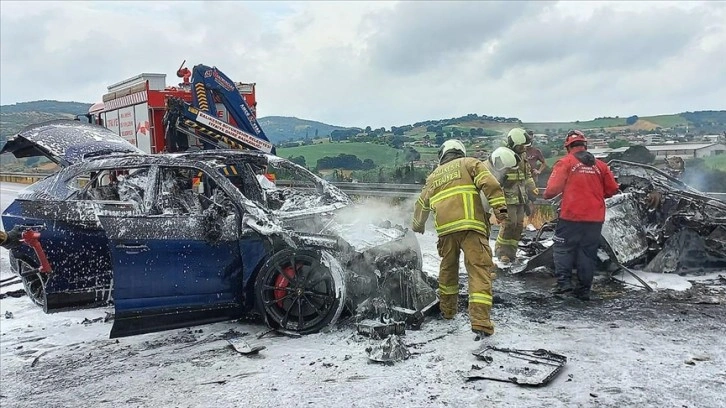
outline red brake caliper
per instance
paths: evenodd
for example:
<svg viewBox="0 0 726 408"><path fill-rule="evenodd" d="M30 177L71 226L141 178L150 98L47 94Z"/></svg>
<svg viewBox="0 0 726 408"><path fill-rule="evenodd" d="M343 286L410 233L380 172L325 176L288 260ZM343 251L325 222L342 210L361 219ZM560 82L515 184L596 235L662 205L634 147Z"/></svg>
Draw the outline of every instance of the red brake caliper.
<svg viewBox="0 0 726 408"><path fill-rule="evenodd" d="M272 292L275 300L276 298L278 307L283 308L283 299L287 295L287 291L284 289L288 286L290 282L285 276L291 277L295 277L295 271L292 266L288 266L283 269L283 273L278 275L275 281L275 287L280 289L276 289Z"/></svg>

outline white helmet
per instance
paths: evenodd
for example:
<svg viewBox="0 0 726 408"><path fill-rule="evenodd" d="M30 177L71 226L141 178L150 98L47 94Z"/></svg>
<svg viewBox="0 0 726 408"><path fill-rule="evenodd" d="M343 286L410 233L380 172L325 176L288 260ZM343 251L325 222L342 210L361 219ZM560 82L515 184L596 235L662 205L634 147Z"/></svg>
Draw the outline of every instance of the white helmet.
<svg viewBox="0 0 726 408"><path fill-rule="evenodd" d="M453 150L459 150L466 157L466 150L462 142L455 139L451 139L444 142L441 146L438 153L439 159L440 161L446 153Z"/></svg>
<svg viewBox="0 0 726 408"><path fill-rule="evenodd" d="M514 128L509 131L507 137L507 146L511 149L515 147L520 145L527 146L531 145L531 142L525 130L521 128Z"/></svg>
<svg viewBox="0 0 726 408"><path fill-rule="evenodd" d="M519 163L520 158L517 154L510 149L505 147L499 147L492 152L488 159L493 166L496 171L503 171L512 168L516 167Z"/></svg>

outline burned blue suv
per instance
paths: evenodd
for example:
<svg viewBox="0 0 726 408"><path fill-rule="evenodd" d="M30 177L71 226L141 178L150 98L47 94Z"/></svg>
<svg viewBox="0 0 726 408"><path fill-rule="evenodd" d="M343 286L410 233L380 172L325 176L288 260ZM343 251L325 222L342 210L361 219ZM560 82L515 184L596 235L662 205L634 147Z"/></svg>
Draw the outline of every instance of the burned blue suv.
<svg viewBox="0 0 726 408"><path fill-rule="evenodd" d="M5 229L20 228L40 232L40 243L52 270L43 272L37 252L27 245L11 251L11 266L22 279L29 298L47 312L114 304L115 314L111 338L236 318L250 314L261 316L269 326L304 334L314 332L336 322L343 315L358 315L372 304L404 307L415 311L436 298L421 271L421 252L411 230L374 217L362 216L345 193L289 160L259 152L235 150L206 150L173 154L146 154L104 127L67 120L57 120L31 126L9 138L0 153L11 153L18 157L45 156L57 163L60 170L25 189L1 215ZM287 183L274 183L270 174Z"/></svg>

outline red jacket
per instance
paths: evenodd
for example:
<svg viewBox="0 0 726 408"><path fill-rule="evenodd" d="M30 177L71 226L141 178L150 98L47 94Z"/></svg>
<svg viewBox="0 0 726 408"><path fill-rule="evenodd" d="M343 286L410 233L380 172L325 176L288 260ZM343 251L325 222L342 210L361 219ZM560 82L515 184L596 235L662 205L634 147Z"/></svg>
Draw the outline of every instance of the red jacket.
<svg viewBox="0 0 726 408"><path fill-rule="evenodd" d="M619 187L606 163L597 159L583 147L579 146L571 149L570 153L555 164L543 195L544 199L550 199L562 193L559 219L582 222L604 222L605 216L605 204L604 199L612 196L617 193Z"/></svg>

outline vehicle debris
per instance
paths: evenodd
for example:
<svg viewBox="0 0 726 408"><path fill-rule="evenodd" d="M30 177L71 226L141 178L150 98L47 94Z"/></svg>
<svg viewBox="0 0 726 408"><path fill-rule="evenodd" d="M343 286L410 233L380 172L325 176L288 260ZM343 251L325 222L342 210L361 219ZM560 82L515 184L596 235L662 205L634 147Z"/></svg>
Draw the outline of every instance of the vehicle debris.
<svg viewBox="0 0 726 408"><path fill-rule="evenodd" d="M364 335L377 340L384 339L391 335L405 335L405 323L402 321L396 321L390 320L386 321L382 318L378 321L368 319L358 323L357 326L357 332L362 335Z"/></svg>
<svg viewBox="0 0 726 408"><path fill-rule="evenodd" d="M262 350L266 349L266 346L258 345L253 346L249 344L243 339L240 337L232 338L226 339L232 349L241 354L245 355L249 355L258 354Z"/></svg>
<svg viewBox="0 0 726 408"><path fill-rule="evenodd" d="M411 230L355 204L345 193L302 167L286 159L257 151L217 149L170 154L146 154L106 128L67 120L56 120L30 126L10 138L1 150L22 157L45 155L62 167L56 173L28 187L2 214L6 229L23 224L38 233L50 269L27 244L10 252L10 266L20 278L31 300L48 312L114 304L112 338L257 315L278 332L298 335L317 332L333 325L344 315L360 320L392 314L392 307L420 311L437 300L434 283L423 274L420 245ZM271 174L289 181L293 185L278 185L264 177Z"/></svg>
<svg viewBox="0 0 726 408"><path fill-rule="evenodd" d="M470 370L463 376L469 381L483 379L505 382L509 382L519 385L536 387L546 385L560 373L567 361L567 357L544 349L530 350L521 350L489 346L473 353L483 363L473 364Z"/></svg>
<svg viewBox="0 0 726 408"><path fill-rule="evenodd" d="M603 225L600 258L603 262L599 269L612 273L621 270L628 272L647 289L653 290L636 272L640 271L663 273L677 273L681 275L701 275L726 268L726 203L712 198L694 189L663 171L648 165L617 160L613 160L608 163L620 186L621 193L606 200L606 218ZM534 240L524 240L519 249L531 258L519 268L510 270L514 273L530 271L543 266L552 268L552 252L551 235L552 223L547 223L538 232Z"/></svg>
<svg viewBox="0 0 726 408"><path fill-rule="evenodd" d="M411 352L407 348L407 347L398 335L392 334L377 344L367 347L366 350L368 357L371 361L389 364L407 359L411 356Z"/></svg>

